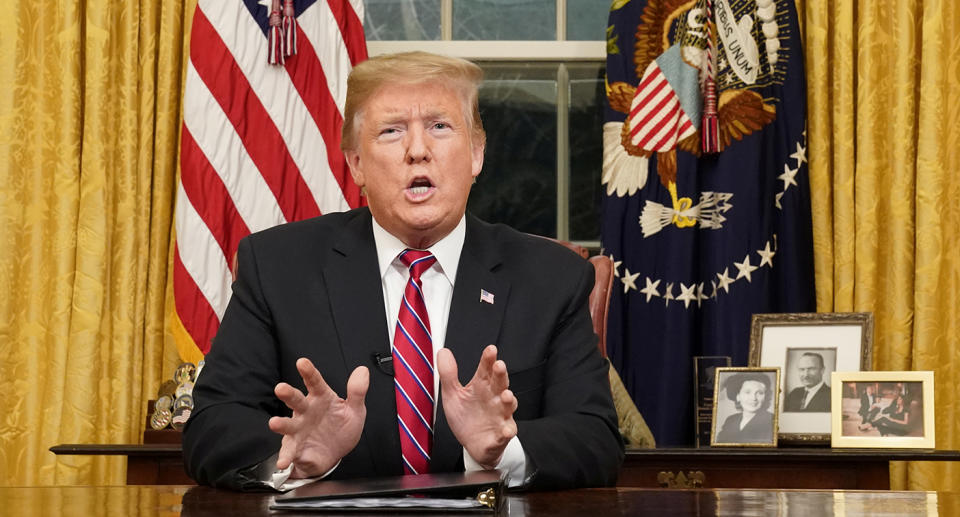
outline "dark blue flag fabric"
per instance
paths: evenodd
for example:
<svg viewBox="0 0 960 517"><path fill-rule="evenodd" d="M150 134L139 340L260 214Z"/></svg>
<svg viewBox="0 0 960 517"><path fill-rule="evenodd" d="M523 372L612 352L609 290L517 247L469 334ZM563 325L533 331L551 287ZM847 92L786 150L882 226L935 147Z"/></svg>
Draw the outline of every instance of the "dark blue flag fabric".
<svg viewBox="0 0 960 517"><path fill-rule="evenodd" d="M777 312L811 312L815 310L811 217L807 165L805 82L799 30L793 0L613 0L607 32L607 101L604 134L602 245L615 262L617 277L611 299L607 341L609 356L661 446L692 444L694 427L692 356L729 355L734 366L747 366L751 314Z"/></svg>

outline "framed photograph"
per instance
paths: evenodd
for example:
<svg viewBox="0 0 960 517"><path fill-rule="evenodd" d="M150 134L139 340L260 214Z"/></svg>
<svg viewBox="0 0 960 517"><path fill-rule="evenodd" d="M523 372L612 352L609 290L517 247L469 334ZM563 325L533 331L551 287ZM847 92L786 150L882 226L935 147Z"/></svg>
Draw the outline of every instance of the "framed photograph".
<svg viewBox="0 0 960 517"><path fill-rule="evenodd" d="M730 367L732 360L730 356L693 356L694 376L695 447L699 448L709 446L712 427L713 407L715 379L715 372L717 367Z"/></svg>
<svg viewBox="0 0 960 517"><path fill-rule="evenodd" d="M831 441L831 395L830 375L836 371L852 372L870 370L872 366L873 313L782 313L778 314L754 314L752 320L749 359L749 365L753 367L778 367L782 369L778 420L780 440L786 442L818 443L827 444Z"/></svg>
<svg viewBox="0 0 960 517"><path fill-rule="evenodd" d="M831 443L833 447L905 448L935 448L934 401L934 375L932 371L875 371L871 372L833 372L832 377L832 438Z"/></svg>
<svg viewBox="0 0 960 517"><path fill-rule="evenodd" d="M742 368L738 367L716 367L715 372L715 379L712 427L710 442L711 446L736 446L777 447L777 419L779 399L780 369L775 367Z"/></svg>

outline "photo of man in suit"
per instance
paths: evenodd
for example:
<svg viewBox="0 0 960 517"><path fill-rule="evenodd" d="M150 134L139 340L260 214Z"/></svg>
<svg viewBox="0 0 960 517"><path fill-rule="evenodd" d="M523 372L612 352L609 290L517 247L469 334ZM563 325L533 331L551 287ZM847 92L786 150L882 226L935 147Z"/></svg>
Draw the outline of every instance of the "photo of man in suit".
<svg viewBox="0 0 960 517"><path fill-rule="evenodd" d="M554 242L479 220L465 212L469 191L483 164L485 137L476 98L483 71L466 60L416 52L375 57L354 67L349 78L341 142L354 180L364 191L369 206L274 227L240 241L233 294L193 392L195 407L182 436L187 472L200 483L236 489L292 488L308 480L387 476L498 468L509 476L509 485L536 489L614 485L624 454L608 380L608 365L598 351L587 304L595 273L587 261Z"/></svg>
<svg viewBox="0 0 960 517"><path fill-rule="evenodd" d="M867 428L866 424L873 421L876 415L881 411L882 407L880 403L880 398L875 392L875 386L867 383L865 389L861 390L860 401L860 406L857 413L861 416L861 421L859 427L860 431L865 431Z"/></svg>
<svg viewBox="0 0 960 517"><path fill-rule="evenodd" d="M792 389L784 399L784 412L831 412L830 386L823 380L825 368L823 354L815 352L804 352L797 361L796 369L801 386Z"/></svg>

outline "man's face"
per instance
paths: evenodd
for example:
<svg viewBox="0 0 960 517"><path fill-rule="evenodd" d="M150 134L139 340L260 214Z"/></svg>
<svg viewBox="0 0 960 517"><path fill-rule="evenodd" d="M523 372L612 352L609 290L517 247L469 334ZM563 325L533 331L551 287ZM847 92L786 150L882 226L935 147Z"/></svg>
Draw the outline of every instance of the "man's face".
<svg viewBox="0 0 960 517"><path fill-rule="evenodd" d="M355 182L365 189L371 213L382 227L411 247L427 248L452 231L463 215L473 180L481 171L483 160L483 146L473 142L461 98L452 89L437 84L425 83L414 85L385 85L368 100L361 112L356 150L347 150L346 154Z"/></svg>
<svg viewBox="0 0 960 517"><path fill-rule="evenodd" d="M798 361L798 367L800 382L806 387L812 387L822 381L823 369L815 358L808 356L802 356Z"/></svg>

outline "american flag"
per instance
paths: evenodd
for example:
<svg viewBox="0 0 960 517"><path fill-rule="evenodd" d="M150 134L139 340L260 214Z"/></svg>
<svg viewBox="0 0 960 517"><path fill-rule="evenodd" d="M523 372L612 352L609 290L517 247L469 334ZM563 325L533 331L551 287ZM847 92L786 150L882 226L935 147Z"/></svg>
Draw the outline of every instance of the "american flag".
<svg viewBox="0 0 960 517"><path fill-rule="evenodd" d="M367 58L362 25L363 0L295 0L290 6L295 17L296 49L281 65L268 64L271 9L280 4L267 0L198 0L191 31L190 58L186 73L181 148L181 171L175 215L176 243L173 262L174 311L171 325L181 357L187 361L207 352L230 298L233 260L239 240L250 233L283 223L353 208L363 204L359 189L353 182L339 146L347 77L353 65Z"/></svg>
<svg viewBox="0 0 960 517"><path fill-rule="evenodd" d="M494 304L494 294L487 291L483 289L481 289L480 297L480 301L485 303Z"/></svg>
<svg viewBox="0 0 960 517"><path fill-rule="evenodd" d="M656 60L650 63L636 89L636 93L632 101L630 115L627 120L630 128L631 143L645 150L661 152L674 148L677 142L689 136L697 130L689 116L697 117L699 108L694 98L700 92L696 73L692 68L680 65L681 59L679 46L673 46ZM674 88L675 84L687 87L683 89Z"/></svg>

